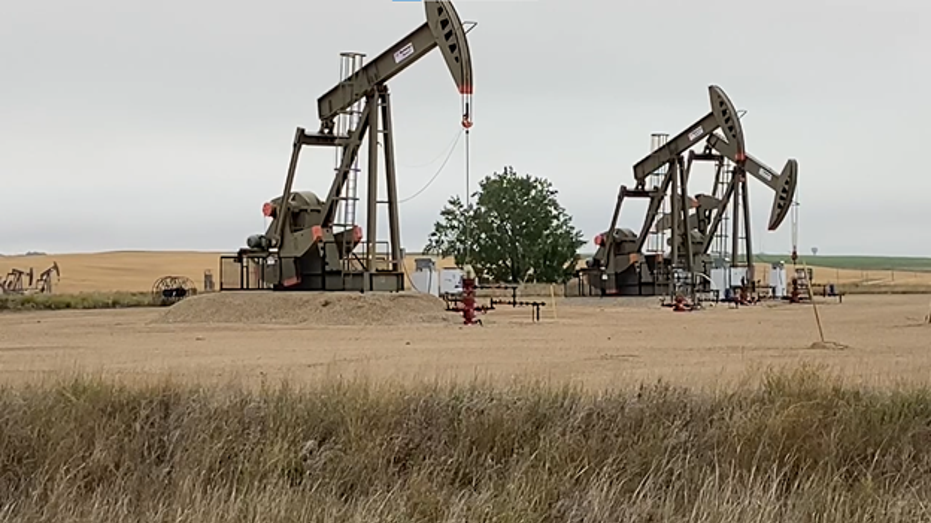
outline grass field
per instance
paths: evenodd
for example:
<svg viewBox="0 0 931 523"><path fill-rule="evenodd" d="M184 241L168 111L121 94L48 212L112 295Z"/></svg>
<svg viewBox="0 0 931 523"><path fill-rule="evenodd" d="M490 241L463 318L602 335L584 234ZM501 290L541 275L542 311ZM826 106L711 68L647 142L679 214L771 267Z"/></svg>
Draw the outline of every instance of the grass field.
<svg viewBox="0 0 931 523"><path fill-rule="evenodd" d="M882 271L920 272L931 272L931 258L923 257L898 257L876 256L822 256L804 255L799 257L799 262L815 267L877 272ZM788 260L787 255L779 255L759 254L754 257L758 262L771 263Z"/></svg>
<svg viewBox="0 0 931 523"><path fill-rule="evenodd" d="M931 516L931 446L927 445L931 395L926 387L879 391L852 387L803 369L767 375L758 384L703 393L660 384L597 396L571 389L518 384L505 388L479 383L454 385L376 386L363 382L328 381L303 389L275 385L254 390L231 386L213 389L169 383L129 388L87 378L0 391L0 521L162 521L206 523L235 521L574 522L824 522L925 521Z"/></svg>
<svg viewBox="0 0 931 523"><path fill-rule="evenodd" d="M850 295L841 303L818 299L818 313L828 344L821 344L812 306L770 303L736 309L720 306L689 314L671 312L652 299L548 298L541 323L532 323L527 308L502 308L481 316L484 326L464 328L450 312L448 322L403 321L414 313L382 303L362 314L363 302L327 296L315 305L333 314L356 313L348 324L327 324L305 302L273 300L282 294L225 293L197 296L169 309L148 307L152 282L164 275L185 275L200 286L205 268L217 273L216 253L123 253L0 258L0 270L60 264L63 275L54 295L0 300L0 522L248 521L559 522L671 521L847 522L931 520L931 386L931 327L928 295ZM814 279L873 288L918 288L931 282L931 272L817 268ZM215 297L232 309L238 299L252 304L237 312L197 308ZM112 310L81 310L104 303ZM304 317L291 323L266 318Z"/></svg>

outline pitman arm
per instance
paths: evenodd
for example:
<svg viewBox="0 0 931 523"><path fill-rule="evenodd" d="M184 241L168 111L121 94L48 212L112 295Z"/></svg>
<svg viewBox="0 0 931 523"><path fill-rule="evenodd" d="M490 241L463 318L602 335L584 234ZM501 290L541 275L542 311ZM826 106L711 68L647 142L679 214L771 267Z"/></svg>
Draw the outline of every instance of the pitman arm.
<svg viewBox="0 0 931 523"><path fill-rule="evenodd" d="M797 184L798 165L796 159L789 159L780 174L776 175L774 170L752 156L745 153L745 159L744 170L774 191L775 195L768 222L768 230L772 231L777 229L788 215L794 196ZM708 137L707 144L720 154L735 162L737 155L737 147L713 133Z"/></svg>
<svg viewBox="0 0 931 523"><path fill-rule="evenodd" d="M464 29L456 11L448 0L425 0L426 22L365 65L358 72L342 81L318 99L318 113L321 124L321 133L331 133L335 118L343 111L362 99L376 87L385 83L437 47L441 50L454 81L461 94L472 94L472 68L470 52Z"/></svg>

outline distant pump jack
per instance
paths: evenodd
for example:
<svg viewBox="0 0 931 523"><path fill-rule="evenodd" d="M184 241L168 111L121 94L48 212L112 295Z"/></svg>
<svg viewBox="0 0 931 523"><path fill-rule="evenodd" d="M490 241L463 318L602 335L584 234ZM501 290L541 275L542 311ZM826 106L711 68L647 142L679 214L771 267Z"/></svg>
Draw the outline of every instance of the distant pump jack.
<svg viewBox="0 0 931 523"><path fill-rule="evenodd" d="M737 264L739 209L742 205L748 279L753 282L752 246L749 223L749 198L747 190L747 174L759 180L775 192L768 223L768 230L776 230L789 214L796 189L798 168L796 160L789 159L780 174L747 153L742 125L735 106L719 86L709 86L711 110L696 122L633 165L635 187L621 186L608 230L594 238L598 249L582 272L589 285L607 294L640 295L675 295L708 291L711 285L709 249L730 202L733 206L735 234L731 264ZM722 171L726 159L734 164L725 193L719 197L705 194L688 195L688 185L693 161L712 161L717 165L716 180L728 174ZM617 227L623 202L627 198L648 198L649 206L639 233ZM663 252L643 254L643 248L650 234L671 229L670 254ZM647 187L647 181L663 168L667 170L654 187ZM669 199L673 211L660 216L660 206ZM691 150L703 140L706 144L702 153Z"/></svg>

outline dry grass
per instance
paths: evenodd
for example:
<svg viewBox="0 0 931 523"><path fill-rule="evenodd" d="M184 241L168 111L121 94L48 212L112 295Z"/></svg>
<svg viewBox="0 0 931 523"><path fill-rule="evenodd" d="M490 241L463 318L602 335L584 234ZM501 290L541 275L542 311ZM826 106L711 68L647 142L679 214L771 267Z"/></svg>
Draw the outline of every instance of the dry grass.
<svg viewBox="0 0 931 523"><path fill-rule="evenodd" d="M833 370L872 386L894 380L924 383L931 374L927 295L850 296L842 302L822 301L818 308L827 340L847 345L849 350L810 350L811 343L821 340L811 306L782 303L732 309L724 305L685 315L660 307L654 299L569 298L543 310L541 323L531 323L529 308L502 307L481 317L484 327L465 328L456 314L447 312L451 324L328 325L319 323L257 324L164 323L159 320L172 309L140 308L122 310L31 312L0 314L0 382L23 382L45 374L79 369L133 382L166 375L198 382L224 380L232 376L248 381L285 378L296 382L313 383L332 373L347 375L363 374L374 380L470 379L477 376L498 381L520 376L581 384L592 389L609 388L621 383L659 378L682 385L695 386L733 381L752 367L805 362L829 365Z"/></svg>
<svg viewBox="0 0 931 523"><path fill-rule="evenodd" d="M289 305L298 325L210 327L149 322L164 311L131 311L16 314L0 318L0 368L14 385L0 385L0 522L13 521L198 521L491 521L510 522L723 521L798 522L918 521L931 519L931 390L921 384L880 389L853 385L808 368L765 374L763 380L717 391L678 388L664 382L600 393L534 384L470 383L461 376L484 365L504 375L583 377L589 383L618 383L625 374L687 377L708 383L720 367L747 369L748 361L832 361L842 368L885 369L885 375L927 377L926 335L918 317L927 310L927 298L862 296L822 310L830 335L853 346L812 344L810 312L799 307L718 309L684 317L651 308L620 308L595 299L560 306L560 317L531 327L522 313L503 310L489 317L488 328L470 331L404 326L354 329L300 324L300 304ZM113 253L57 258L63 269L62 291L85 294L1 298L0 309L131 307L153 304L148 289L158 276L180 273L195 280L215 254L201 253L184 263L182 253ZM326 365L349 372L360 361L374 361L373 371L409 371L409 385L328 379L315 372ZM79 361L104 363L107 380L83 377L60 381L12 380L29 368L51 375ZM199 373L247 369L261 379L211 388L167 372L177 366ZM268 385L264 377L291 371L312 385ZM427 382L441 364L460 377L456 384ZM233 317L234 322L263 321L255 310ZM845 283L875 290L885 283L866 284L852 276ZM201 296L181 302L173 312L198 305ZM894 289L909 287L897 271ZM140 292L118 294L104 292L120 288Z"/></svg>
<svg viewBox="0 0 931 523"><path fill-rule="evenodd" d="M931 431L931 391L923 388L882 392L851 388L805 367L791 372L768 374L762 383L730 391L700 392L656 383L636 390L599 395L533 385L492 388L482 385L375 386L367 383L329 381L301 391L284 385L251 390L233 386L211 389L172 384L124 387L89 379L0 389L0 521L163 521L188 522L249 521L523 521L806 522L919 521L931 517Z"/></svg>

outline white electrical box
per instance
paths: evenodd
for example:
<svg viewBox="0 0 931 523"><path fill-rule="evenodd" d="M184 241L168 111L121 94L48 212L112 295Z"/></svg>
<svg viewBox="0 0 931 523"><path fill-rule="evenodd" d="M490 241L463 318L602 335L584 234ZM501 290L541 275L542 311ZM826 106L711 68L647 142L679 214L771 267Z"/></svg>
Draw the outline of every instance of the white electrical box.
<svg viewBox="0 0 931 523"><path fill-rule="evenodd" d="M730 267L730 281L729 283L731 288L735 288L740 287L746 280L748 275L748 271L746 267ZM746 283L749 284L748 280Z"/></svg>
<svg viewBox="0 0 931 523"><path fill-rule="evenodd" d="M457 268L444 268L440 271L439 286L439 294L462 294L462 283L463 271Z"/></svg>
<svg viewBox="0 0 931 523"><path fill-rule="evenodd" d="M436 296L438 296L440 287L439 274L435 269L423 269L417 270L411 275L411 283L415 291Z"/></svg>
<svg viewBox="0 0 931 523"><path fill-rule="evenodd" d="M712 268L710 272L711 285L712 289L718 291L721 297L723 297L725 289L728 288L727 279L727 269L723 268Z"/></svg>

